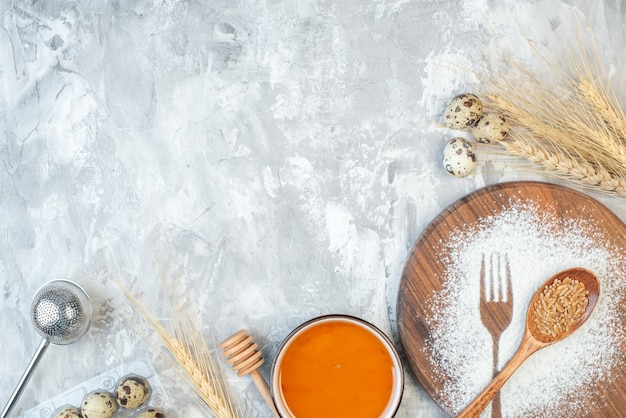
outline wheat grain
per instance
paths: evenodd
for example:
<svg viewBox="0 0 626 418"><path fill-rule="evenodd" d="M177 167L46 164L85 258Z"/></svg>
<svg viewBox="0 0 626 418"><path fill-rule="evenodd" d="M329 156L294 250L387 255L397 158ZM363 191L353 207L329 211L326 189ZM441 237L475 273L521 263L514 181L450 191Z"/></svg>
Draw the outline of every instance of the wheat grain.
<svg viewBox="0 0 626 418"><path fill-rule="evenodd" d="M534 322L540 332L545 335L556 337L560 334L568 331L581 320L583 314L589 303L589 291L585 289L584 283L566 276L563 280L557 279L552 283L544 287L539 300L535 302L533 306L535 318ZM546 301L553 302L548 308Z"/></svg>

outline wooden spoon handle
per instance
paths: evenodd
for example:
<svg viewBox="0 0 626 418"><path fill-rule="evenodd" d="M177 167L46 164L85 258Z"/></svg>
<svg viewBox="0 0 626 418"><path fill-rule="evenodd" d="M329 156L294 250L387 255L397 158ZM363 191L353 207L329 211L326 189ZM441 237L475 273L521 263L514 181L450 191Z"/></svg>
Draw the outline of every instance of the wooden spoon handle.
<svg viewBox="0 0 626 418"><path fill-rule="evenodd" d="M540 348L541 344L529 339L525 338L516 352L510 360L502 369L474 400L456 417L459 418L477 418L495 396L510 377L528 357Z"/></svg>

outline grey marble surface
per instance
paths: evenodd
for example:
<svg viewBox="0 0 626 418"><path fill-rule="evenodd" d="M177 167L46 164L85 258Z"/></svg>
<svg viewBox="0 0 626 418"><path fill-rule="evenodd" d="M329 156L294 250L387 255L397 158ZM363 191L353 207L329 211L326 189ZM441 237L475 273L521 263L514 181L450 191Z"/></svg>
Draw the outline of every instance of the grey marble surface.
<svg viewBox="0 0 626 418"><path fill-rule="evenodd" d="M76 344L49 348L15 410L16 416L95 376L139 358L147 359L163 376L169 410L180 416L206 416L206 412L184 406L183 390L167 378L167 366L156 357L154 343L143 338L139 323L128 319L129 305L110 277L115 274L154 298L155 311L162 312L154 290L163 271L171 272L198 315L208 339L220 340L243 327L256 336L268 360L291 329L314 315L345 312L369 320L395 339L395 297L406 255L425 226L451 202L485 185L517 179L545 179L538 175L482 161L474 175L461 180L448 175L441 166L441 152L450 132L436 126L448 99L475 86L479 80L459 67L488 63L496 54L484 42L496 37L526 60L533 54L516 47L526 36L545 44L572 11L588 18L615 72L624 67L624 7L622 2L465 0L461 1L194 0L38 1L0 1L0 286L0 405L5 403L40 340L29 320L30 300L42 282L63 277L80 283L92 297L95 316L88 334ZM404 397L398 417L444 417L408 371ZM246 417L271 416L251 381L225 373ZM625 220L624 199L594 195ZM268 377L268 364L260 370Z"/></svg>

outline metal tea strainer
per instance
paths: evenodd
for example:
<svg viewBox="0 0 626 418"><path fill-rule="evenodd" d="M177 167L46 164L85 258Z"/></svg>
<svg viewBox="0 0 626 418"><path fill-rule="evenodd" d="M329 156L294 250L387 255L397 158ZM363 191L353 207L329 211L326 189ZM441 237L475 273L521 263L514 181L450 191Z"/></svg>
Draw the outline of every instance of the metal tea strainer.
<svg viewBox="0 0 626 418"><path fill-rule="evenodd" d="M44 284L36 293L32 301L30 314L32 323L36 330L43 338L22 377L1 414L0 418L6 418L16 403L39 361L50 343L57 345L65 345L73 343L86 333L92 320L92 306L89 298L83 289L73 282L66 280L54 280Z"/></svg>

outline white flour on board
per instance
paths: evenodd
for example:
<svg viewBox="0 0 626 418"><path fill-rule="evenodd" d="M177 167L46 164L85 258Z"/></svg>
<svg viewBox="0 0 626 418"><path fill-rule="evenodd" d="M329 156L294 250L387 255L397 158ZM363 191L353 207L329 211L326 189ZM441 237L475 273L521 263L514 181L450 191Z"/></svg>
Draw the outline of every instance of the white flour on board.
<svg viewBox="0 0 626 418"><path fill-rule="evenodd" d="M612 379L611 368L624 360L620 345L624 337L622 300L626 283L626 267L620 255L620 249L601 245L607 241L597 223L570 218L563 220L541 211L537 206L527 202L511 202L511 206L464 229L453 231L450 241L442 246L441 261L448 266L442 279L443 290L426 303L438 314L429 320L431 335L426 348L433 366L433 372L446 383L438 396L446 409L458 412L484 388L491 378L492 362L492 338L482 324L479 311L480 267L482 256L494 254L508 257L512 279L513 295L513 316L511 324L501 337L499 349L500 369L511 357L519 345L523 332L527 307L532 295L545 280L559 271L573 267L585 267L596 273L601 282L601 295L592 316L578 331L564 341L545 348L534 354L519 368L501 390L501 399L503 416L576 416L591 404L604 402L595 389L603 386Z"/></svg>

